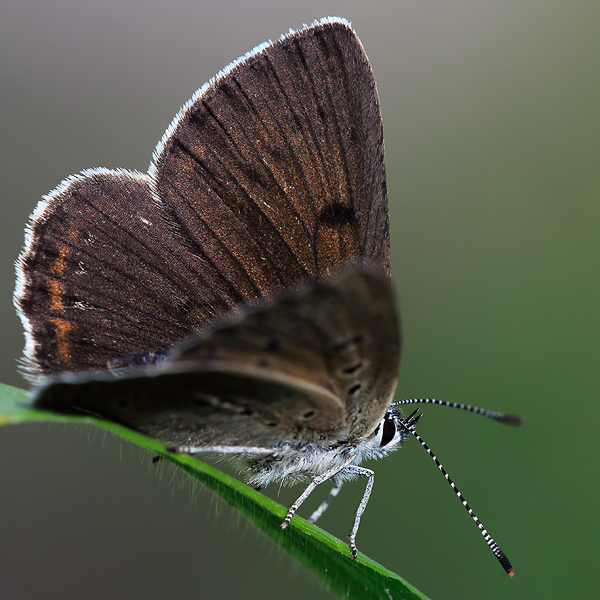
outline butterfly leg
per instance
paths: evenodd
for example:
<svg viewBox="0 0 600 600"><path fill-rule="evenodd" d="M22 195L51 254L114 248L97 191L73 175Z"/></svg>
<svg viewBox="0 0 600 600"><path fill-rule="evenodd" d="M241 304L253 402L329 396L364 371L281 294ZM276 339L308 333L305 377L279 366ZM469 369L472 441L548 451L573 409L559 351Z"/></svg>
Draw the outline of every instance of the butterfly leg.
<svg viewBox="0 0 600 600"><path fill-rule="evenodd" d="M317 486L333 477L342 469L336 467L315 478L307 487L304 491L289 509L284 520L279 527L283 530L288 526L293 516L298 509L314 490Z"/></svg>
<svg viewBox="0 0 600 600"><path fill-rule="evenodd" d="M351 550L353 559L357 558L356 536L358 531L361 517L368 503L372 490L374 482L374 472L369 469L353 465L345 468L359 476L363 476L368 478L367 486L356 512L354 523L349 536L349 543Z"/></svg>
<svg viewBox="0 0 600 600"><path fill-rule="evenodd" d="M341 481L333 487L329 493L327 497L320 505L311 515L308 520L311 523L315 523L322 515L326 511L329 506L331 502L338 494L344 482Z"/></svg>
<svg viewBox="0 0 600 600"><path fill-rule="evenodd" d="M192 455L204 453L229 454L238 454L242 455L247 454L260 456L263 455L277 456L277 452L270 448L253 447L243 446L176 446L168 448L168 452L179 454L187 454Z"/></svg>

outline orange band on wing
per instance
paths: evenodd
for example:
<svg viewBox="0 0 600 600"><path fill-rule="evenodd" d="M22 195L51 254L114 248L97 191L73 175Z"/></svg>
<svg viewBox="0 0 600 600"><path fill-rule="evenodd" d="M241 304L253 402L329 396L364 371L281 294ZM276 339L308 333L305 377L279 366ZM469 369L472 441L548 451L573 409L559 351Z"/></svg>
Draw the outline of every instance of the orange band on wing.
<svg viewBox="0 0 600 600"><path fill-rule="evenodd" d="M69 351L70 342L68 338L68 334L72 327L72 326L69 322L59 318L54 318L49 320L56 328L56 339L58 354L62 363L68 363L70 360L70 349Z"/></svg>

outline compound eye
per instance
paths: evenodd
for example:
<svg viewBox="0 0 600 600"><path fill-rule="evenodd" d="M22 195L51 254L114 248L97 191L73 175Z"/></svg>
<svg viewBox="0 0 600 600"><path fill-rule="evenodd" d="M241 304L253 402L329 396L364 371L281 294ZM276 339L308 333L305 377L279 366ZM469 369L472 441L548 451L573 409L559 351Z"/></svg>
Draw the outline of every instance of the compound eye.
<svg viewBox="0 0 600 600"><path fill-rule="evenodd" d="M384 447L391 442L394 438L396 434L396 426L394 420L390 416L386 415L384 419L383 425L382 436L380 444L380 447Z"/></svg>

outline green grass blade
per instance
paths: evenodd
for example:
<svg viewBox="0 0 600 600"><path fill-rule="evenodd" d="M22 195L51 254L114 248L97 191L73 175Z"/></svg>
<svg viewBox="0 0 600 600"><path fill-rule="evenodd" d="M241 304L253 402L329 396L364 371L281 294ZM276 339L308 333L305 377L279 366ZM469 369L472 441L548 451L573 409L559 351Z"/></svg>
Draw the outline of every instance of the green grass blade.
<svg viewBox="0 0 600 600"><path fill-rule="evenodd" d="M28 406L28 392L0 383L0 425L15 424L30 421L55 421L65 423L89 423L110 431L140 446L158 454L182 469L192 477L210 489L219 497L242 513L260 530L266 534L322 581L327 588L341 598L365 599L426 600L425 596L397 575L360 553L356 561L350 559L349 545L296 515L285 531L278 529L286 513L286 508L236 479L190 456L168 454L163 444L127 428L108 421L87 417L74 417L34 409Z"/></svg>

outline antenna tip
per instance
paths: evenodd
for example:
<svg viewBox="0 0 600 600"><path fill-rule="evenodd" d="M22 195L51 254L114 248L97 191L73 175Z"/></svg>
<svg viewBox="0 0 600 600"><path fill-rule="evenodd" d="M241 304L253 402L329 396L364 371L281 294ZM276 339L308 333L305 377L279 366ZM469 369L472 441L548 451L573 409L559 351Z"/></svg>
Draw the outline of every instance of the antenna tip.
<svg viewBox="0 0 600 600"><path fill-rule="evenodd" d="M523 421L521 416L517 415L504 414L501 418L497 419L503 423L510 425L521 425Z"/></svg>
<svg viewBox="0 0 600 600"><path fill-rule="evenodd" d="M508 576L512 578L514 575L514 570L511 563L507 557L497 545L494 553L497 559L498 559Z"/></svg>

